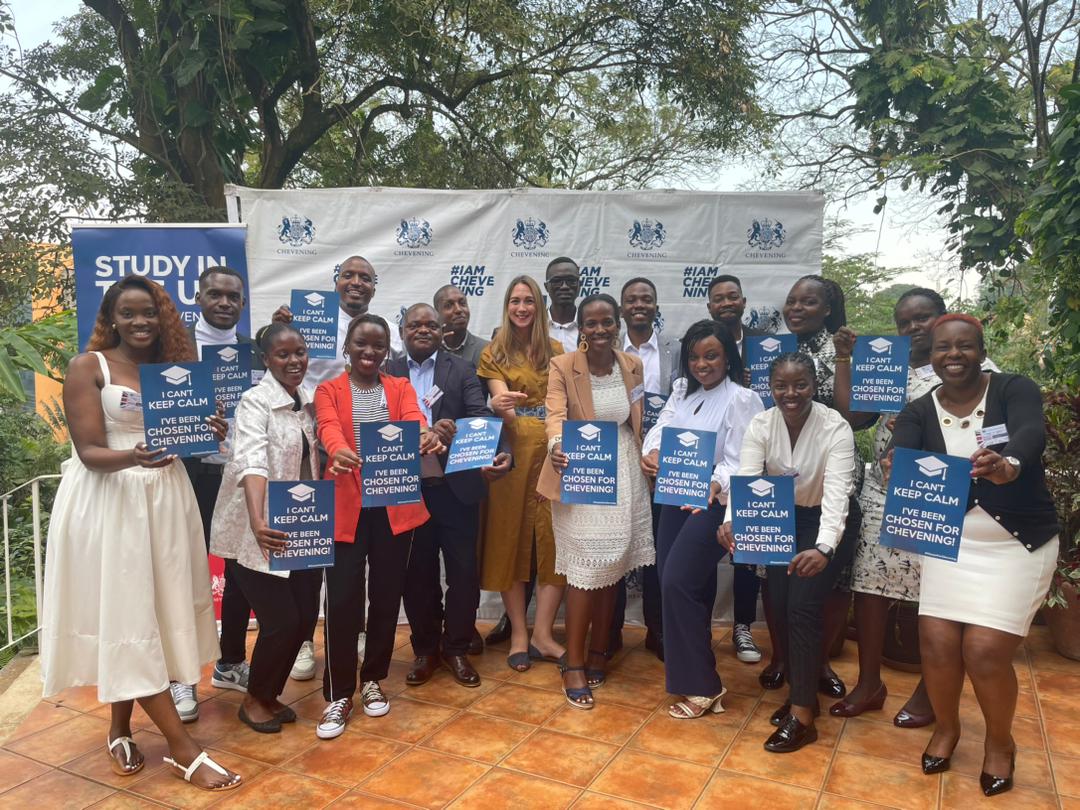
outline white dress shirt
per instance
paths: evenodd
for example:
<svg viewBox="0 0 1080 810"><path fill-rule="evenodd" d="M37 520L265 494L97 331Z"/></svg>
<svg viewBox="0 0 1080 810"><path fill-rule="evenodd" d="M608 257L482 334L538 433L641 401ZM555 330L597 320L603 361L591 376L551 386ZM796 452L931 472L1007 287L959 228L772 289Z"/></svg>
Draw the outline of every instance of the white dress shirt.
<svg viewBox="0 0 1080 810"><path fill-rule="evenodd" d="M817 543L836 548L842 536L854 485L853 469L855 449L852 428L839 413L816 401L793 449L780 408L775 407L753 418L744 438L738 471L738 475L795 475L795 502L797 506L822 507Z"/></svg>
<svg viewBox="0 0 1080 810"><path fill-rule="evenodd" d="M577 349L579 342L579 330L576 320L566 323L559 323L551 319L549 326L549 334L552 339L557 340L562 344L565 353L570 353Z"/></svg>
<svg viewBox="0 0 1080 810"><path fill-rule="evenodd" d="M739 468L739 457L744 435L753 417L764 409L759 396L750 389L741 386L728 379L708 391L700 387L688 396L686 378L679 378L673 382L670 396L643 442L642 451L643 456L660 447L663 428L668 427L715 431L717 435L714 453L714 468L712 480L720 484L725 497L730 488L730 478Z"/></svg>
<svg viewBox="0 0 1080 810"><path fill-rule="evenodd" d="M416 394L419 406L429 424L431 424L432 418L431 408L424 400L434 386L434 373L438 352L436 352L422 362L415 361L411 356L407 357L407 365L411 382Z"/></svg>
<svg viewBox="0 0 1080 810"><path fill-rule="evenodd" d="M302 387L311 394L321 382L338 377L344 372L346 363L345 346L349 323L353 317L343 309L339 309L335 357L331 358L310 358L308 368ZM402 353L403 347L396 319L386 319L389 326L391 353Z"/></svg>
<svg viewBox="0 0 1080 810"><path fill-rule="evenodd" d="M644 391L652 393L663 393L660 384L660 351L657 333L654 328L649 339L638 347L633 344L628 334L624 336L623 349L625 353L635 355L641 358L643 366L644 384Z"/></svg>

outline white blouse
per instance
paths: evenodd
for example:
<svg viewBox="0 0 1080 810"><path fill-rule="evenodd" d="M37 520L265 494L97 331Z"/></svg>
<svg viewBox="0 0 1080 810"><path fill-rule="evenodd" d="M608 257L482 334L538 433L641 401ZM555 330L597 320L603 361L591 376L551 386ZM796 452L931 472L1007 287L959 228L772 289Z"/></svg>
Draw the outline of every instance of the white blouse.
<svg viewBox="0 0 1080 810"><path fill-rule="evenodd" d="M854 436L850 426L839 413L818 402L813 402L811 412L793 448L781 410L774 407L754 417L744 435L738 475L795 475L795 505L811 507L820 505L822 514L816 542L835 548L839 543L847 516L850 496L854 488Z"/></svg>
<svg viewBox="0 0 1080 810"><path fill-rule="evenodd" d="M736 474L739 466L739 451L743 444L743 437L753 417L764 409L760 397L750 389L741 386L728 379L708 391L701 387L687 396L687 380L680 377L672 383L671 394L655 423L644 439L642 449L643 456L660 447L663 427L672 427L711 431L717 434L714 455L713 481L720 484L724 495L729 491L731 475Z"/></svg>

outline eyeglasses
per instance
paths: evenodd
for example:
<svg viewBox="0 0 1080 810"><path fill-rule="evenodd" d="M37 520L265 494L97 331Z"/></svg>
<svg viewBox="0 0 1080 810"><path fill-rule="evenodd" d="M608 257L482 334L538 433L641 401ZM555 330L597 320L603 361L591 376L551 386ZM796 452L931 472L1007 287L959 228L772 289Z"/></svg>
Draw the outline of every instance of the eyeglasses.
<svg viewBox="0 0 1080 810"><path fill-rule="evenodd" d="M562 287L573 288L580 286L580 280L578 276L562 276L550 278L546 281L546 285L552 289L557 289Z"/></svg>

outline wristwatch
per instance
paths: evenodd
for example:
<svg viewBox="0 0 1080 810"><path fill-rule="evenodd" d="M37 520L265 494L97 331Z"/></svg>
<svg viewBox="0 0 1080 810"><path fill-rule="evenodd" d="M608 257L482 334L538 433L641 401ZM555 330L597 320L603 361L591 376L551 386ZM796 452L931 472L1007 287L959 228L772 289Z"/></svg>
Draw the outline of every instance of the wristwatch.
<svg viewBox="0 0 1080 810"><path fill-rule="evenodd" d="M826 557L827 561L831 561L833 557L835 550L833 547L823 543L818 543L815 547L817 551Z"/></svg>
<svg viewBox="0 0 1080 810"><path fill-rule="evenodd" d="M1013 456L1004 456L1003 460L1015 468L1017 472L1017 475L1019 475L1021 468L1021 463L1019 459Z"/></svg>

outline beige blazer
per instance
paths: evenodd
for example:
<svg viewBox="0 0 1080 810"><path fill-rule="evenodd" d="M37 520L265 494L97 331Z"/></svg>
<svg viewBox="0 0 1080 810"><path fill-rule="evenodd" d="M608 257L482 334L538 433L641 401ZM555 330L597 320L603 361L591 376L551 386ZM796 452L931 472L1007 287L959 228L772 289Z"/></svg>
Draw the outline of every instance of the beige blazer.
<svg viewBox="0 0 1080 810"><path fill-rule="evenodd" d="M553 358L550 362L546 402L546 431L550 448L551 440L562 435L563 421L596 419L587 360L583 352L573 351ZM616 361L619 365L628 396L631 400L630 423L634 436L640 448L643 411L643 367L640 358L615 349ZM550 500L560 500L560 475L554 470L549 454L545 459L537 485L537 492Z"/></svg>

